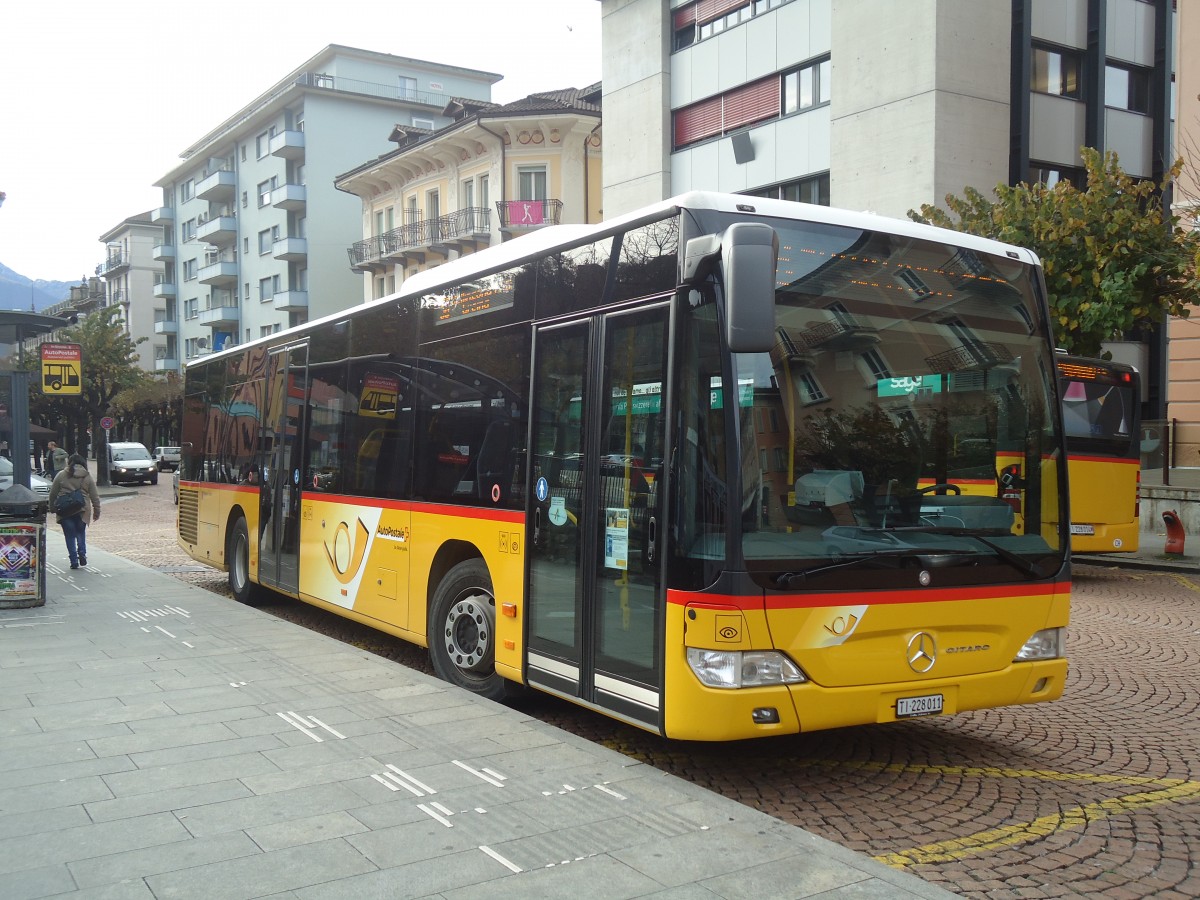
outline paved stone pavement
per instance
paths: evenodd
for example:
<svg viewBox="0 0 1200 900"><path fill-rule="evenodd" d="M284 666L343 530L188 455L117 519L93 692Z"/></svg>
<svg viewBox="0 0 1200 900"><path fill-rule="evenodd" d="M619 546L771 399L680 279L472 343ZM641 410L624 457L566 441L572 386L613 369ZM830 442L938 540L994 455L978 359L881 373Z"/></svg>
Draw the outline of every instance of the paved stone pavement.
<svg viewBox="0 0 1200 900"><path fill-rule="evenodd" d="M949 897L942 889L782 821L495 703L101 550L93 538L83 570L68 570L60 531L48 531L47 603L31 610L0 610L0 897L179 898L293 897L298 898L436 897L457 900L498 897ZM130 528L125 545L140 539Z"/></svg>

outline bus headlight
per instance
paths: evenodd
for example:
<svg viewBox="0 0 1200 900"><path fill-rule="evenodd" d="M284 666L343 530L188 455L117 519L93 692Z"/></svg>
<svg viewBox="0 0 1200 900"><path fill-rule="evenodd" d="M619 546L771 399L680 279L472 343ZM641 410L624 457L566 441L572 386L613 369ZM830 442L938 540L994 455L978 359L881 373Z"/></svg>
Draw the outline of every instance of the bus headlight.
<svg viewBox="0 0 1200 900"><path fill-rule="evenodd" d="M1024 644L1013 661L1026 661L1045 660L1061 658L1063 645L1063 628L1052 628L1037 632Z"/></svg>
<svg viewBox="0 0 1200 900"><path fill-rule="evenodd" d="M785 655L777 651L728 651L688 648L687 653L688 662L693 672L702 683L709 687L730 689L800 683L808 680L797 665Z"/></svg>

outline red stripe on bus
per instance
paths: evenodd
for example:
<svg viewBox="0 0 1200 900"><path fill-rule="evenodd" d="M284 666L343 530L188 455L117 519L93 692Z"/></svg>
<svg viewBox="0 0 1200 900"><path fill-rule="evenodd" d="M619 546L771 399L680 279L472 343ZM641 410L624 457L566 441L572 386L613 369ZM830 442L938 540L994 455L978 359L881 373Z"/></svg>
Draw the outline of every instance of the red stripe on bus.
<svg viewBox="0 0 1200 900"><path fill-rule="evenodd" d="M1136 457L1131 458L1123 457L1086 455L1068 454L1068 462L1087 462L1110 463L1122 464L1140 467L1140 458Z"/></svg>
<svg viewBox="0 0 1200 900"><path fill-rule="evenodd" d="M767 611L859 605L873 606L932 602L947 602L994 599L998 600L1037 597L1070 593L1071 582L1056 582L1042 585L1003 585L886 591L773 595L764 598ZM760 595L748 596L698 594L668 590L667 602L679 606L695 605L701 607L732 607L755 610L760 608Z"/></svg>

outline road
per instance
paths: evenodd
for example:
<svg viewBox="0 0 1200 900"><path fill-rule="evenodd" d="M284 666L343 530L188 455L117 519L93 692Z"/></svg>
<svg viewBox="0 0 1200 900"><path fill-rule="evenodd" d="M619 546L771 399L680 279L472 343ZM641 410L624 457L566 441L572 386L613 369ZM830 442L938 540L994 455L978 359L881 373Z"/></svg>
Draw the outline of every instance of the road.
<svg viewBox="0 0 1200 900"><path fill-rule="evenodd" d="M524 711L921 877L964 896L979 898L1200 898L1200 577L1077 565L1068 647L1072 668L1064 699L1054 704L993 710L891 725L837 730L789 738L715 745L668 742L548 697L531 697L519 703ZM176 545L170 477L104 504L102 520L89 530L88 543L224 595L226 575L191 561ZM262 609L431 674L425 651L282 597Z"/></svg>

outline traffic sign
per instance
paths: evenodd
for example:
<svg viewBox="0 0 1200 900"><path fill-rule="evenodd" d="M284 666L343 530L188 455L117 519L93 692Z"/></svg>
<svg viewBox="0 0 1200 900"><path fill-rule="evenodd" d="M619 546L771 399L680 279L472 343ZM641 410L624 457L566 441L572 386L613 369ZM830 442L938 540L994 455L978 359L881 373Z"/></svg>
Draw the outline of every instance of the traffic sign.
<svg viewBox="0 0 1200 900"><path fill-rule="evenodd" d="M107 432L113 427L115 423L112 417L105 416L100 421L100 426Z"/></svg>

